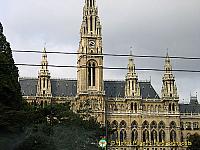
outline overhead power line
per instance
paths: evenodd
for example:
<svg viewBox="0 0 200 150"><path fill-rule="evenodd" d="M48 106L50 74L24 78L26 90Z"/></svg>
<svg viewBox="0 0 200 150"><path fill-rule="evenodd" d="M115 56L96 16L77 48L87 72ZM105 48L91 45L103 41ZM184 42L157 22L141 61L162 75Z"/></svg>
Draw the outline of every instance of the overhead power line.
<svg viewBox="0 0 200 150"><path fill-rule="evenodd" d="M99 56L98 55L118 57L127 57L131 56L141 58L160 58L165 59L166 57L167 56L151 55L138 55L122 54L116 54L106 53L102 54L86 53L79 53L69 52L53 51L49 51L45 53L54 54L58 54L69 55L73 55L84 54L96 56L95 55ZM177 56L170 56L171 59L179 59L194 60L200 60L200 57L193 57ZM20 53L43 53L42 51L32 50L12 50L13 52Z"/></svg>
<svg viewBox="0 0 200 150"><path fill-rule="evenodd" d="M81 67L69 65L48 65L48 67L66 68L89 68L86 66ZM164 69L150 68L137 68L134 70L141 71L156 71L161 72L165 71ZM102 69L107 70L128 70L128 68L124 67L102 67ZM196 73L200 73L200 70L185 70L179 69L175 69L171 71L176 72L185 72ZM17 66L22 66L35 67L39 67L43 65L38 64L14 64ZM7 65L13 65L11 64L0 64L0 66ZM98 68L100 67L95 67Z"/></svg>

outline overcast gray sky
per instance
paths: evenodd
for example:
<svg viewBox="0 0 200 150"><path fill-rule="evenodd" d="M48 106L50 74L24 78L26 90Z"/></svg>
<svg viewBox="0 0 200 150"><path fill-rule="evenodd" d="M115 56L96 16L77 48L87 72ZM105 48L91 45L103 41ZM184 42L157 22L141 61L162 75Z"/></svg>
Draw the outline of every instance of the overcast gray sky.
<svg viewBox="0 0 200 150"><path fill-rule="evenodd" d="M133 46L133 53L136 55L160 55L165 56L168 48L170 56L191 56L200 57L200 0L97 0L99 10L99 14L103 28L103 44L105 53L128 54L130 50L130 46ZM80 38L79 32L82 19L82 8L85 0L0 0L0 20L4 27L4 33L11 44L12 49L25 50L42 50L46 41L47 44L47 51L53 51L76 52ZM194 73L174 72L175 75L181 102L187 102L191 93L194 94L198 92L200 97L200 73ZM162 83L162 72L147 72L143 71L144 72L138 72L139 80L149 80L151 76L153 86L160 95ZM136 68L154 68L163 69L164 59L159 59L135 58ZM76 65L76 56L48 54L49 64L62 65ZM173 60L173 69L179 69L200 70L200 60ZM14 53L14 58L16 63L31 63L40 64L41 58L41 54L31 54ZM76 78L76 69L62 68L50 68L52 78ZM127 58L117 58L105 57L104 64L107 67L127 67ZM104 70L104 79L124 80L126 71L116 70L117 71ZM19 67L21 77L37 77L39 67Z"/></svg>

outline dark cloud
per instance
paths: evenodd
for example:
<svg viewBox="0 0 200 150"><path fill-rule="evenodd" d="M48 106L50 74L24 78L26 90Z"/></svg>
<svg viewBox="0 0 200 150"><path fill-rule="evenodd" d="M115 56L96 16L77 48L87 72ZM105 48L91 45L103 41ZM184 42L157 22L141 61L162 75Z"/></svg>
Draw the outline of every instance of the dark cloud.
<svg viewBox="0 0 200 150"><path fill-rule="evenodd" d="M133 53L137 55L165 55L168 47L170 56L191 56L200 57L199 46L200 48L200 20L199 16L200 12L200 0L147 0L97 0L101 22L103 26L103 40L105 53L113 53L128 54L130 50L130 46L133 46ZM83 1L59 0L60 1L48 0L42 0L38 1L32 0L21 0L15 1L11 0L7 0L1 3L0 10L0 19L4 27L4 32L13 49L40 50L43 48L45 41L47 44L47 50L54 51L76 52L78 48L79 38L80 40L79 31L82 18L82 11ZM200 77L199 73L183 73L175 72L176 79L181 99L188 99L191 91L191 93L200 92ZM164 59L153 59L135 58L136 68L156 68L163 69ZM162 72L147 72L138 72L140 80L149 80L151 75L152 83L158 92L160 92L162 83ZM76 65L76 56L56 55L48 55L50 64L63 65ZM175 69L179 69L200 70L200 60L173 60L173 65ZM16 63L35 63L39 64L41 56L37 54L20 54L14 53ZM76 69L50 68L52 77L76 78ZM105 66L118 67L127 67L127 58L115 58L105 57ZM105 70L105 79L118 79L123 80L125 76L126 71L113 71ZM31 68L25 67L20 67L20 76L28 76L37 77L38 67Z"/></svg>

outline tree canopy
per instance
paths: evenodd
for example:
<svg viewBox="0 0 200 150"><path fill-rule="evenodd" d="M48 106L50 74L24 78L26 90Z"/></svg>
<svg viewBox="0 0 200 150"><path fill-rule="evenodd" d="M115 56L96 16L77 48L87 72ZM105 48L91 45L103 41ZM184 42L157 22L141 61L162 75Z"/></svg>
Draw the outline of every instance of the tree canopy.
<svg viewBox="0 0 200 150"><path fill-rule="evenodd" d="M3 33L3 27L1 23L0 24L0 103L6 106L10 107L14 109L20 109L22 101L22 98L20 85L18 81L19 76L18 72L18 68L15 66L14 61L12 54L12 49L11 51L10 45L6 40L6 38Z"/></svg>

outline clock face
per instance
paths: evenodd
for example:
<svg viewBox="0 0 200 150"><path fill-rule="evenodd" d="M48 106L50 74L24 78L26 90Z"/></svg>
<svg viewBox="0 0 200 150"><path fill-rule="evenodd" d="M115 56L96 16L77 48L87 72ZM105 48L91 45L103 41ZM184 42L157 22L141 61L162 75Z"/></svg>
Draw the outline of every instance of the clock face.
<svg viewBox="0 0 200 150"><path fill-rule="evenodd" d="M95 41L89 41L89 46L91 47L95 47Z"/></svg>

